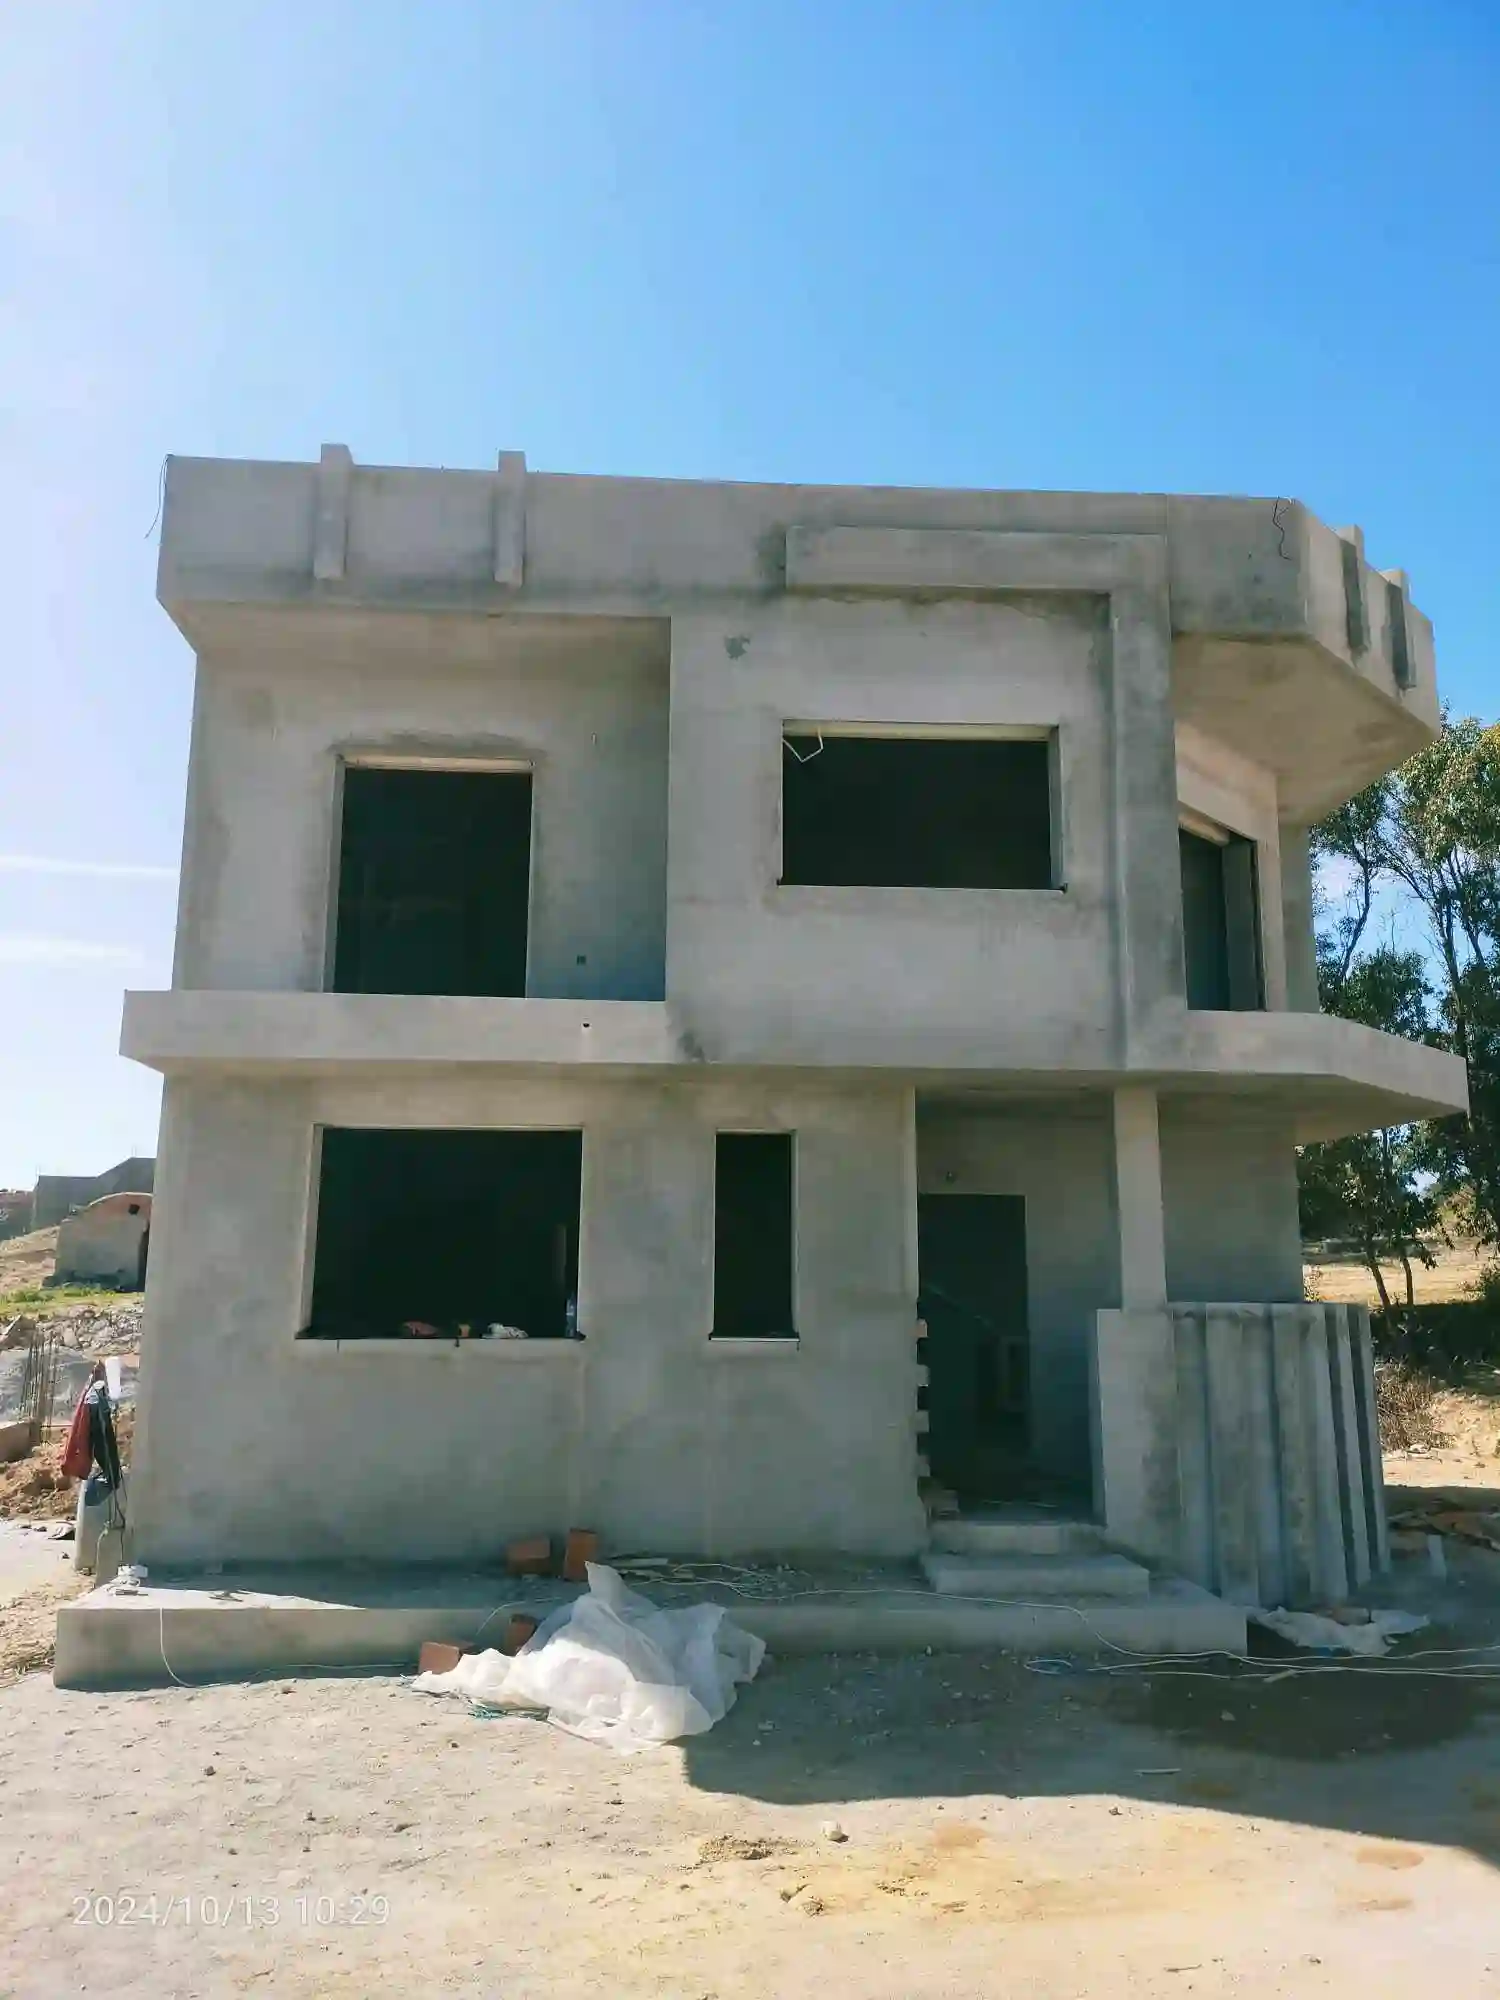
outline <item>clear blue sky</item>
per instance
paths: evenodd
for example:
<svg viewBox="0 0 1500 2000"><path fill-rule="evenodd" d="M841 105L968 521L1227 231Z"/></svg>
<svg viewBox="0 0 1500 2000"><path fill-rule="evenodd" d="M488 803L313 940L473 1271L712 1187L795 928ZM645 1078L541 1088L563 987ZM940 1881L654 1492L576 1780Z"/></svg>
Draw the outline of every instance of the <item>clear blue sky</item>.
<svg viewBox="0 0 1500 2000"><path fill-rule="evenodd" d="M503 0L99 0L0 3L0 1186L49 1170L92 1171L155 1142L156 1080L115 1056L121 988L167 983L190 701L190 653L154 604L151 524L164 452L310 458L332 438L365 460L480 466L512 447L544 469L741 478L1285 493L1336 523L1360 521L1376 565L1403 564L1437 629L1443 686L1458 709L1500 712L1494 632L1500 438L1500 16L1491 0L1309 0L1278 8L1181 0L906 5L663 0L571 5Z"/></svg>

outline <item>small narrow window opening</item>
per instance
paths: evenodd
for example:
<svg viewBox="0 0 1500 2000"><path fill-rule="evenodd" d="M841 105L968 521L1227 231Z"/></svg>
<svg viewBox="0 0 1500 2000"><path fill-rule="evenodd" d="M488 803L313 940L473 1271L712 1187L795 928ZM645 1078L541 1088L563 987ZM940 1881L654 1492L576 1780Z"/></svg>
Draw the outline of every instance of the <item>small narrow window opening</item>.
<svg viewBox="0 0 1500 2000"><path fill-rule="evenodd" d="M1045 889L1055 886L1051 746L1047 738L845 736L824 732L784 734L782 762L782 883L787 884L926 888Z"/></svg>
<svg viewBox="0 0 1500 2000"><path fill-rule="evenodd" d="M794 1337L794 1139L791 1133L719 1133L716 1137L713 1337L763 1338Z"/></svg>
<svg viewBox="0 0 1500 2000"><path fill-rule="evenodd" d="M344 774L332 990L364 993L523 996L526 988L532 778L528 771L437 771L350 766Z"/></svg>

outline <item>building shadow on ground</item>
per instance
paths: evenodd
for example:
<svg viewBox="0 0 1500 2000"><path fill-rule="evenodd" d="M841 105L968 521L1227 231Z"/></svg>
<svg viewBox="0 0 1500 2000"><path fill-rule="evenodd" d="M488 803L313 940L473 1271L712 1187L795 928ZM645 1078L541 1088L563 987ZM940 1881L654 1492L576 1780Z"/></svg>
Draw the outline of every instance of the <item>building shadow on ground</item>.
<svg viewBox="0 0 1500 2000"><path fill-rule="evenodd" d="M1473 1602L1466 1602L1462 1575L1447 1594L1456 1611L1387 1660L1334 1671L1288 1650L1245 1666L1229 1661L1021 1661L1012 1656L976 1653L881 1657L865 1654L771 1661L716 1729L683 1745L690 1782L707 1792L782 1805L841 1804L874 1799L1100 1796L1214 1809L1244 1817L1323 1827L1383 1840L1454 1846L1500 1866L1500 1644L1488 1656L1436 1651L1500 1641L1500 1558L1490 1557ZM1493 1677L1458 1679L1473 1662Z"/></svg>

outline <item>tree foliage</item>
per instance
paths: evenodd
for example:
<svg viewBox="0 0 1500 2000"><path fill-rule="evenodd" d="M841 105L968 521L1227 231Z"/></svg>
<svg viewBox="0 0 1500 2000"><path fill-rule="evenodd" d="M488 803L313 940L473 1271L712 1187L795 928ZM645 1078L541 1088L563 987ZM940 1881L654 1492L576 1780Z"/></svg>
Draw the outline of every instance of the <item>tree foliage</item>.
<svg viewBox="0 0 1500 2000"><path fill-rule="evenodd" d="M1326 1011L1453 1051L1468 1063L1471 1105L1469 1115L1307 1146L1299 1171L1304 1228L1311 1234L1344 1234L1358 1242L1388 1304L1380 1260L1402 1263L1410 1303L1412 1258L1432 1261L1426 1245L1444 1207L1460 1207L1480 1241L1500 1248L1500 728L1469 719L1445 723L1440 740L1341 807L1313 832L1314 861L1334 864L1345 885L1337 902L1320 897L1318 941L1319 996ZM1393 891L1420 949L1373 935L1383 891Z"/></svg>

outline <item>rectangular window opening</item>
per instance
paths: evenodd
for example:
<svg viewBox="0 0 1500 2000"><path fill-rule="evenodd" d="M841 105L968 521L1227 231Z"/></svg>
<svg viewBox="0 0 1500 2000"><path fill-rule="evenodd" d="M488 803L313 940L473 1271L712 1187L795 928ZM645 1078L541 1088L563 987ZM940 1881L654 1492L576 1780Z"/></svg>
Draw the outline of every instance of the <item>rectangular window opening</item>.
<svg viewBox="0 0 1500 2000"><path fill-rule="evenodd" d="M716 1137L713 1337L762 1338L795 1337L793 1298L794 1244L794 1140L790 1133L719 1133Z"/></svg>
<svg viewBox="0 0 1500 2000"><path fill-rule="evenodd" d="M1265 1007L1260 930L1260 904L1255 841L1227 833L1215 839L1181 826L1179 833L1183 904L1185 970L1188 1007L1196 1010L1251 1011Z"/></svg>
<svg viewBox="0 0 1500 2000"><path fill-rule="evenodd" d="M782 758L782 884L999 889L1049 889L1057 883L1052 820L1052 746L1047 738L853 736L799 732L784 735Z"/></svg>
<svg viewBox="0 0 1500 2000"><path fill-rule="evenodd" d="M409 1321L452 1334L464 1325L480 1336L492 1325L520 1330L532 1338L563 1338L576 1323L582 1146L580 1131L457 1131L327 1128L322 1143L309 1332L322 1337L399 1337Z"/></svg>
<svg viewBox="0 0 1500 2000"><path fill-rule="evenodd" d="M344 773L332 991L365 993L521 996L525 994L530 873L532 778L530 771L419 770L349 766Z"/></svg>

